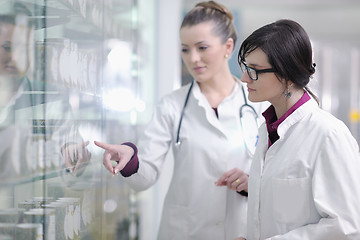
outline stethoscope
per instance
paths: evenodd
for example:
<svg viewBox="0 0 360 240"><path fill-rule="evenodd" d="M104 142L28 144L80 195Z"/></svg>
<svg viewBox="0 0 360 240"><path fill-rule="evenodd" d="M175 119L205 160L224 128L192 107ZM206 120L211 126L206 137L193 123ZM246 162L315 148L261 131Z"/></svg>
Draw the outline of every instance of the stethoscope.
<svg viewBox="0 0 360 240"><path fill-rule="evenodd" d="M253 135L255 134L255 139L252 139L253 144L249 143L249 140L247 143L247 137L244 138L245 146L250 156L253 156L258 140L258 115L254 107L248 104L245 92L243 85L241 87L243 95L244 100L244 104L241 106L239 110L240 122L243 129L244 131L245 122L243 119L247 112L248 112L252 115L253 121L256 125L256 129ZM177 131L177 135L175 145L179 145L181 144L180 137L180 132L181 126L185 111L195 80L193 80L188 90L183 107L181 113Z"/></svg>

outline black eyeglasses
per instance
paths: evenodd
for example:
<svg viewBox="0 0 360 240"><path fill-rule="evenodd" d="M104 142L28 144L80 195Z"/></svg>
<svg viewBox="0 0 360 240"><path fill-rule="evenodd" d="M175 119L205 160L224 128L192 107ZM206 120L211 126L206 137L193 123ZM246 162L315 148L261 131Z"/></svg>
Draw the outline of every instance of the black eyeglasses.
<svg viewBox="0 0 360 240"><path fill-rule="evenodd" d="M247 66L245 62L241 60L240 63L240 67L243 73L246 71L251 79L254 81L258 80L258 75L262 73L274 72L276 71L272 68L258 70Z"/></svg>

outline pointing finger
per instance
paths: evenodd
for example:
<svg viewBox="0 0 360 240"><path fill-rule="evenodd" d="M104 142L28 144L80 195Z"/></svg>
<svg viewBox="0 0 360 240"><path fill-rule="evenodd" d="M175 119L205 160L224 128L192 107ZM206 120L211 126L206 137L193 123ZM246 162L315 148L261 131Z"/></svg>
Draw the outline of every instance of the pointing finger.
<svg viewBox="0 0 360 240"><path fill-rule="evenodd" d="M109 150L114 151L115 149L114 150L114 145L101 142L95 141L94 140L94 144L99 147L105 150Z"/></svg>

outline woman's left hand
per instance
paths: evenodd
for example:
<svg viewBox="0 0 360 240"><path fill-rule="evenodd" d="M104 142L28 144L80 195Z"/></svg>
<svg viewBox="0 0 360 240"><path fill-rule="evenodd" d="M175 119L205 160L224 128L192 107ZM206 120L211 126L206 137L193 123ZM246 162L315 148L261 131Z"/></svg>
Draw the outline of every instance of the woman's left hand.
<svg viewBox="0 0 360 240"><path fill-rule="evenodd" d="M238 192L244 191L248 192L248 175L240 169L236 168L234 168L224 173L215 183L215 185L220 186L227 186L229 189L234 190Z"/></svg>

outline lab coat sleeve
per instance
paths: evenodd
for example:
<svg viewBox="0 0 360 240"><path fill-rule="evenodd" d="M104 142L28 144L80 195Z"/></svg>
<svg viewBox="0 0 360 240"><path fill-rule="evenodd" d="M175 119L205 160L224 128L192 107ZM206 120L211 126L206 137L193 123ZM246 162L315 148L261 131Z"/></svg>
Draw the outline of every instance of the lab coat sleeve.
<svg viewBox="0 0 360 240"><path fill-rule="evenodd" d="M295 240L299 239L304 240L321 240L325 239L330 240L356 240L360 239L360 209L359 205L360 199L360 189L359 185L360 179L360 163L359 148L357 142L351 135L347 128L343 124L338 128L331 131L324 140L322 148L315 163L314 168L312 184L314 202L318 212L321 217L319 222L301 227L280 236L275 236L269 239L276 240L281 240L290 239Z"/></svg>
<svg viewBox="0 0 360 240"><path fill-rule="evenodd" d="M145 129L137 145L138 151L139 167L137 173L123 179L136 191L140 191L145 190L155 184L159 177L172 141L172 135L175 117L174 102L170 94L162 99L156 108L152 119Z"/></svg>

